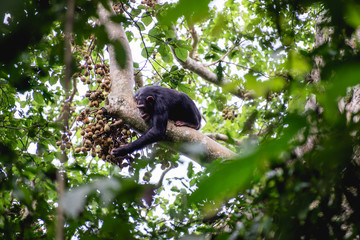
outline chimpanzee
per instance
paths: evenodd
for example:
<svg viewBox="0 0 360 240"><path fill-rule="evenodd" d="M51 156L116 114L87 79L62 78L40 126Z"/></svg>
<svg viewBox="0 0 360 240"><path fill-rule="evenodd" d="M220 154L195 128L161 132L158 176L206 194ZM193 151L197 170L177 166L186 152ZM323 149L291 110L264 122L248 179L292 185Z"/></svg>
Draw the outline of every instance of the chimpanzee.
<svg viewBox="0 0 360 240"><path fill-rule="evenodd" d="M174 121L176 126L185 126L193 128L197 130L200 128L201 117L200 113L192 99L184 93L168 88L157 86L147 86L139 89L135 95L135 98L137 102L137 106L144 121L149 125L149 129L144 132L142 136L135 141L126 145L112 149L112 155L119 156L123 156L136 150L144 147L149 144L162 140L165 138L167 123L169 119Z"/></svg>

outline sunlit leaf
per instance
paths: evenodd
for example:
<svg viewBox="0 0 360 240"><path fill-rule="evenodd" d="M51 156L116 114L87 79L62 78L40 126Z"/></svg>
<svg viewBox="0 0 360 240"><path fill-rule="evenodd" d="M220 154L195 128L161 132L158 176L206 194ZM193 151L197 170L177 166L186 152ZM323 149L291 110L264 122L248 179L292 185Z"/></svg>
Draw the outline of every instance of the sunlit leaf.
<svg viewBox="0 0 360 240"><path fill-rule="evenodd" d="M41 94L42 93L36 92L34 92L33 95L35 101L39 104L43 104L44 100Z"/></svg>
<svg viewBox="0 0 360 240"><path fill-rule="evenodd" d="M172 54L170 54L170 49L167 45L163 44L161 44L158 49L158 51L160 54L164 62L171 62L172 58L173 60Z"/></svg>
<svg viewBox="0 0 360 240"><path fill-rule="evenodd" d="M147 26L149 26L152 22L152 18L150 14L149 13L145 13L143 14L141 19L143 23Z"/></svg>
<svg viewBox="0 0 360 240"><path fill-rule="evenodd" d="M210 0L200 0L196 1L188 0L180 0L174 7L169 9L166 13L160 20L162 22L166 24L168 24L174 22L181 16L185 16L185 18L192 22L197 22L209 16L208 11L209 11L209 7L208 6L210 2Z"/></svg>
<svg viewBox="0 0 360 240"><path fill-rule="evenodd" d="M226 27L227 21L226 23L226 18L223 14L219 14L217 18L214 21L215 24L211 30L211 36L214 37L218 38L219 37L223 34L224 31L227 26Z"/></svg>
<svg viewBox="0 0 360 240"><path fill-rule="evenodd" d="M303 75L310 72L310 71L312 67L307 59L302 55L297 52L293 51L291 51L289 55L288 63L289 65L289 69L293 76Z"/></svg>
<svg viewBox="0 0 360 240"><path fill-rule="evenodd" d="M178 58L184 62L187 60L188 55L188 51L184 48L183 48L177 47L179 48L175 48L175 53Z"/></svg>

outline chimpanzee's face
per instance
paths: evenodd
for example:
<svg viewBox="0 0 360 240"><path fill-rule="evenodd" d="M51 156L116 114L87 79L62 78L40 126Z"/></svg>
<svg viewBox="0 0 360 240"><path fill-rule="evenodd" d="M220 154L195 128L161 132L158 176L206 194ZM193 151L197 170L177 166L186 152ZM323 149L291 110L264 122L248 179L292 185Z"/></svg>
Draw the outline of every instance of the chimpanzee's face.
<svg viewBox="0 0 360 240"><path fill-rule="evenodd" d="M141 117L145 120L143 121L147 121L152 117L153 113L154 105L153 107L154 102L154 98L153 96L149 96L139 93L140 94L136 94L135 96L137 103L137 108L139 109Z"/></svg>

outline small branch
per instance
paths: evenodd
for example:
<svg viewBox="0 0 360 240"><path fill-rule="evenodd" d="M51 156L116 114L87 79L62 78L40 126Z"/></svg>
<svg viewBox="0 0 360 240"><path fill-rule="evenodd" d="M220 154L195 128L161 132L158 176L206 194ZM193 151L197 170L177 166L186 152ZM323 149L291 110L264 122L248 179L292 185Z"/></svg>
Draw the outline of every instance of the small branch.
<svg viewBox="0 0 360 240"><path fill-rule="evenodd" d="M175 58L185 70L186 69L196 74L205 80L218 86L222 87L226 87L226 85L229 85L233 83L230 79L224 78L219 79L216 73L215 73L202 64L195 60L190 57L189 56L185 62L178 58L175 53L175 49L174 47L170 45L172 53ZM236 96L242 99L247 99L252 98L252 95L239 87L232 87L229 89L227 89L227 91ZM176 30L174 27L173 29L176 34Z"/></svg>
<svg viewBox="0 0 360 240"><path fill-rule="evenodd" d="M224 63L234 65L236 66L250 71L253 72L257 73L267 78L269 78L269 76L268 76L264 73L252 68L247 67L243 65L230 62L226 61L221 61Z"/></svg>
<svg viewBox="0 0 360 240"><path fill-rule="evenodd" d="M1 128L5 128L19 130L26 130L30 128L39 127L43 126L39 124L38 124L27 127L18 127L8 126L4 125L4 122L0 127Z"/></svg>
<svg viewBox="0 0 360 240"><path fill-rule="evenodd" d="M65 126L70 129L71 127L71 126L69 127L68 119L70 115L70 107L75 95L76 95L77 89L77 81L75 77L73 79L73 90L69 98L64 101L64 107L63 107L61 116L53 122L59 122L63 120L65 120L65 122L64 126ZM70 124L73 125L73 124L74 123Z"/></svg>
<svg viewBox="0 0 360 240"><path fill-rule="evenodd" d="M208 67L216 64L220 62L220 61L225 62L223 61L237 46L237 44L234 44L229 51L225 54L219 59L212 63L206 64L202 64L206 67Z"/></svg>
<svg viewBox="0 0 360 240"><path fill-rule="evenodd" d="M3 92L2 95L3 96L5 96L7 101L7 104L10 105L8 97L4 89L0 86L1 91Z"/></svg>
<svg viewBox="0 0 360 240"><path fill-rule="evenodd" d="M77 89L77 81L75 77L73 79L73 90L70 96L65 102L70 103L68 104L72 103L73 100L75 95L76 95Z"/></svg>
<svg viewBox="0 0 360 240"><path fill-rule="evenodd" d="M205 135L214 140L217 140L227 142L229 141L229 137L226 135L218 133L205 133ZM241 140L236 139L232 139L235 143L237 145L241 145L243 141Z"/></svg>
<svg viewBox="0 0 360 240"><path fill-rule="evenodd" d="M71 35L73 31L73 24L75 8L75 0L68 0L67 7L65 27L65 87L65 99L68 99L68 96L70 87L72 58L71 43ZM56 240L64 240L64 228L65 220L63 206L61 200L63 196L65 188L65 180L64 180L66 172L63 170L63 166L61 165L56 174L56 179L58 186L57 190L58 196L58 205L56 215L57 215L56 222ZM69 116L70 114L70 103L65 100L63 112L62 116L60 118L64 118L64 128L68 127ZM67 157L66 152L62 152L60 161L63 163L67 161ZM70 98L71 99L73 98L74 92ZM76 86L74 90L76 90Z"/></svg>
<svg viewBox="0 0 360 240"><path fill-rule="evenodd" d="M196 57L197 53L197 46L199 41L199 37L195 29L193 24L190 24L189 29L190 33L192 36L193 41L192 44L192 49L189 54L189 57L193 59Z"/></svg>
<svg viewBox="0 0 360 240"><path fill-rule="evenodd" d="M226 85L228 85L232 84L232 81L226 78L218 79L218 78L217 74L213 72L206 67L200 63L189 57L187 59L185 62L178 58L175 53L175 49L171 48L174 56L183 68L188 70L196 74L205 80L216 85L220 87L226 87ZM247 99L252 98L252 95L239 87L232 87L231 89L227 89L227 91L236 96L242 99Z"/></svg>
<svg viewBox="0 0 360 240"><path fill-rule="evenodd" d="M174 168L173 164L171 164L171 166L163 171L160 178L158 182L154 187L154 189L158 189L159 188L162 186L165 175L172 169Z"/></svg>
<svg viewBox="0 0 360 240"><path fill-rule="evenodd" d="M63 205L61 202L62 196L63 198L65 188L64 173L62 170L63 169L58 169L56 173L57 188L58 200L58 205L56 213L57 217L56 222L56 240L63 240L64 238L64 222L65 222ZM69 0L71 1L73 0Z"/></svg>
<svg viewBox="0 0 360 240"><path fill-rule="evenodd" d="M124 8L123 3L120 3L123 10L131 19L135 25L139 32L141 39L142 42L144 46L144 48L146 52L146 60L143 67L140 70L140 71L145 68L147 62L151 62L150 63L152 67L160 78L161 78L161 75L156 69L152 63L149 59L150 59L150 55L148 51L148 48L146 47L146 43L143 37L143 34L139 25L138 24L134 19L131 13L130 13Z"/></svg>

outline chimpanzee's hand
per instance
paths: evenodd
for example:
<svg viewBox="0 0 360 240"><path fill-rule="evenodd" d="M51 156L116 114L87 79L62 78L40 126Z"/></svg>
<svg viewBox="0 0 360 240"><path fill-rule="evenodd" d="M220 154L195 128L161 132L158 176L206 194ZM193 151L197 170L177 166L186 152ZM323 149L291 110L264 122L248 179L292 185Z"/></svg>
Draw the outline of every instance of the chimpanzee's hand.
<svg viewBox="0 0 360 240"><path fill-rule="evenodd" d="M112 148L111 155L118 156L124 156L128 154L128 150L126 146L120 146L122 147L114 148L113 149Z"/></svg>

